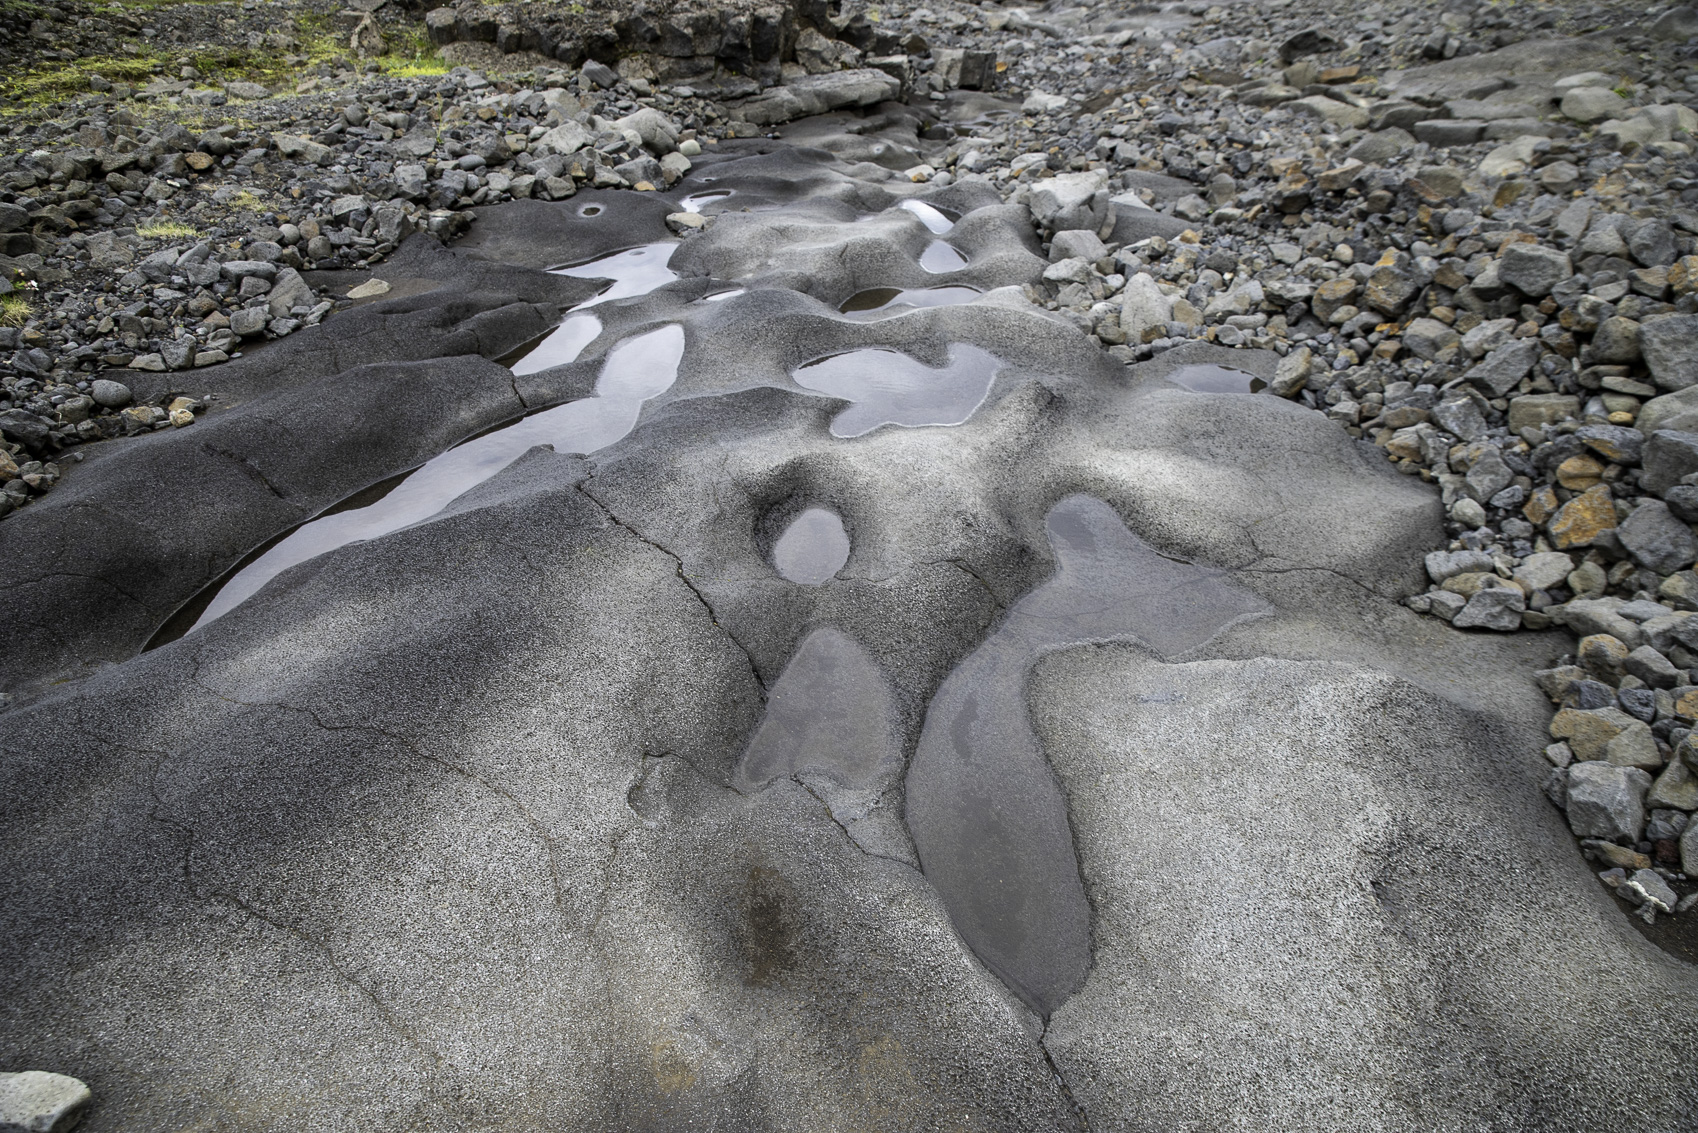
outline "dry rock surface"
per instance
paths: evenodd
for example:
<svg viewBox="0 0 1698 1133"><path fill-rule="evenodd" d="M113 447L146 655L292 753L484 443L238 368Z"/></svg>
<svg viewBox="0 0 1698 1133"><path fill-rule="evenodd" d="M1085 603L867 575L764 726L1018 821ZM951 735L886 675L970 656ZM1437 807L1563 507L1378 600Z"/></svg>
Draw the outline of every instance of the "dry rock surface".
<svg viewBox="0 0 1698 1133"><path fill-rule="evenodd" d="M1672 1130L1698 1126L1690 1057L1698 1032L1698 10L1613 4L1055 3L401 4L394 0L86 7L69 1L0 12L0 59L31 94L0 122L0 847L0 1129L1265 1129Z"/></svg>

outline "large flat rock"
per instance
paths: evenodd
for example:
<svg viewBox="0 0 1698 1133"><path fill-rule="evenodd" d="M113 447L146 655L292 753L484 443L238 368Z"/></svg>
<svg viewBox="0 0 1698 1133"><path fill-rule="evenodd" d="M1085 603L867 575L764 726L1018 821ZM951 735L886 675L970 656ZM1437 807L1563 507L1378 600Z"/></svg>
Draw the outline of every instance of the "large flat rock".
<svg viewBox="0 0 1698 1133"><path fill-rule="evenodd" d="M7 544L33 572L4 590L7 622L40 629L6 661L32 692L0 716L0 1063L72 1073L95 1089L88 1130L505 1129L1676 1129L1691 1124L1696 1095L1672 1073L1647 1089L1628 1067L1679 1065L1696 1036L1691 973L1630 930L1538 792L1546 706L1526 675L1561 648L1553 635L1469 635L1400 607L1444 533L1437 491L1366 457L1335 421L1275 397L1182 389L1170 363L1127 369L1021 291L1044 270L1028 221L981 185L919 190L877 164L761 142L716 156L663 200L530 203L485 211L467 249L408 252L408 287L232 371L231 409L100 457L19 517L53 553ZM573 398L612 431L550 433L561 451L480 440L431 509L362 530L365 495L336 517L351 530L179 640L139 653L154 627L226 565L329 505L509 417ZM706 233L655 251L647 290L540 271L660 242L657 219L688 200L716 218ZM810 508L837 516L836 571L798 581L774 568L776 544ZM600 291L574 360L516 376L495 360ZM181 495L138 535L92 494L110 501ZM1271 356L1193 349L1177 361L1267 370ZM845 302L879 289L937 300L841 312Z"/></svg>

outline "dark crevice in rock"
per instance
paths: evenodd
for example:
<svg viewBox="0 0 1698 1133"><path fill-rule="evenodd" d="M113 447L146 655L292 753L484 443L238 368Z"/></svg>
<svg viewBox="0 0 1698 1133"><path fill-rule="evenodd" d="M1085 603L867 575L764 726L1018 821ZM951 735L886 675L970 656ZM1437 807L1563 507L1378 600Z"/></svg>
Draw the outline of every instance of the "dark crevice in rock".
<svg viewBox="0 0 1698 1133"><path fill-rule="evenodd" d="M711 602L688 576L682 558L635 527L621 519L608 505L593 495L586 481L577 485L577 490L601 511L609 521L673 560L676 575L690 591L708 614L712 623L744 657L751 675L765 694L768 689L753 654L721 621Z"/></svg>
<svg viewBox="0 0 1698 1133"><path fill-rule="evenodd" d="M1037 1044L1043 1054L1045 1062L1056 1086L1072 1109L1076 1122L1075 1128L1086 1133L1090 1128L1088 1112L1074 1094L1067 1080L1057 1065L1048 1047L1049 1026L1046 1021L1043 1033L1039 1038Z"/></svg>

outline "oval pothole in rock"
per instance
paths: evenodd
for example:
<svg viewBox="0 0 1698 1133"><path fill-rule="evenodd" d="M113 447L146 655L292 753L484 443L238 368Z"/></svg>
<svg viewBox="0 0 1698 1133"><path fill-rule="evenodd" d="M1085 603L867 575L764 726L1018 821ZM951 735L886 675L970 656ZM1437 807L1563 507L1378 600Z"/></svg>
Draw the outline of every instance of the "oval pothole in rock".
<svg viewBox="0 0 1698 1133"><path fill-rule="evenodd" d="M572 309L580 310L618 299L644 295L679 278L667 265L679 245L663 242L640 246L577 265L553 269L552 274L588 279L612 279L611 288Z"/></svg>
<svg viewBox="0 0 1698 1133"><path fill-rule="evenodd" d="M599 319L590 315L575 315L568 318L553 330L502 359L517 377L536 373L575 361L581 353L601 332L602 325Z"/></svg>
<svg viewBox="0 0 1698 1133"><path fill-rule="evenodd" d="M696 193L684 198L680 203L682 211L693 213L700 213L705 205L733 196L733 191L728 189L722 189Z"/></svg>
<svg viewBox="0 0 1698 1133"><path fill-rule="evenodd" d="M940 209L927 203L915 200L904 200L897 206L913 214L934 234L943 234L953 228L955 221Z"/></svg>
<svg viewBox="0 0 1698 1133"><path fill-rule="evenodd" d="M1053 575L1009 608L999 628L953 670L932 699L907 777L907 820L926 875L937 889L958 931L982 961L1027 1003L1047 1017L1082 984L1090 963L1090 914L1071 838L1066 799L1032 728L1025 698L1029 672L1042 656L1078 645L1132 641L1167 660L1187 653L1235 622L1271 613L1268 605L1220 569L1167 558L1133 532L1107 503L1092 496L1072 495L1051 506L1044 523L1056 566Z"/></svg>
<svg viewBox="0 0 1698 1133"><path fill-rule="evenodd" d="M981 292L973 288L958 286L919 289L871 288L857 292L842 304L839 312L860 319L869 319L905 313L894 308L915 309L968 303L979 297Z"/></svg>
<svg viewBox="0 0 1698 1133"><path fill-rule="evenodd" d="M959 250L946 242L938 240L932 242L922 254L919 260L920 266L930 274L943 274L959 270L968 266L968 260Z"/></svg>
<svg viewBox="0 0 1698 1133"><path fill-rule="evenodd" d="M1179 367L1167 375L1165 379L1194 392L1252 394L1267 388L1269 383L1253 374L1234 368L1210 364L1193 364Z"/></svg>
<svg viewBox="0 0 1698 1133"><path fill-rule="evenodd" d="M791 522L774 546L773 564L779 575L792 582L812 586L821 585L835 576L846 563L850 550L850 541L839 513L825 507L809 507Z"/></svg>
<svg viewBox="0 0 1698 1133"><path fill-rule="evenodd" d="M861 436L888 423L908 427L963 424L982 405L1003 362L980 348L959 343L950 345L947 366L937 370L897 351L879 348L857 350L809 362L791 374L799 386L854 403L832 419L831 435L845 439Z"/></svg>

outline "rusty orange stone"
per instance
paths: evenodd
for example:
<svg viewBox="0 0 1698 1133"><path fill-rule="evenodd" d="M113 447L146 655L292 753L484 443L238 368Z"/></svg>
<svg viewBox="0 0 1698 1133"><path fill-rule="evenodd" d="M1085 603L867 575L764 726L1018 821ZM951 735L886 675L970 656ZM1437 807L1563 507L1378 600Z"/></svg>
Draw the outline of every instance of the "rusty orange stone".
<svg viewBox="0 0 1698 1133"><path fill-rule="evenodd" d="M1593 458L1581 454L1560 462L1557 471L1557 480L1561 486L1573 491L1585 491L1599 485L1604 467Z"/></svg>
<svg viewBox="0 0 1698 1133"><path fill-rule="evenodd" d="M1560 502L1554 490L1548 486L1541 486L1533 491L1523 510L1525 518L1536 526L1543 526L1548 518L1560 508Z"/></svg>
<svg viewBox="0 0 1698 1133"><path fill-rule="evenodd" d="M1674 710L1677 716L1690 720L1698 720L1698 688L1693 688L1676 695L1674 699Z"/></svg>
<svg viewBox="0 0 1698 1133"><path fill-rule="evenodd" d="M1608 486L1601 484L1587 490L1569 501L1550 520L1549 529L1553 545L1560 550L1591 545L1599 535L1616 527L1617 521L1613 497Z"/></svg>
<svg viewBox="0 0 1698 1133"><path fill-rule="evenodd" d="M1677 296L1698 292L1698 256L1689 255L1681 258L1667 269L1667 283Z"/></svg>

